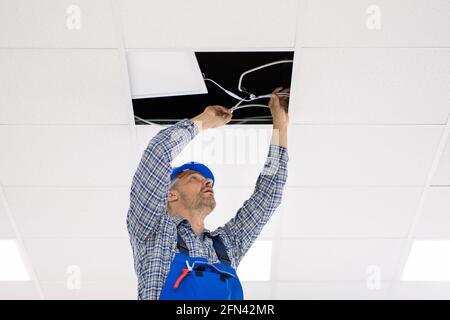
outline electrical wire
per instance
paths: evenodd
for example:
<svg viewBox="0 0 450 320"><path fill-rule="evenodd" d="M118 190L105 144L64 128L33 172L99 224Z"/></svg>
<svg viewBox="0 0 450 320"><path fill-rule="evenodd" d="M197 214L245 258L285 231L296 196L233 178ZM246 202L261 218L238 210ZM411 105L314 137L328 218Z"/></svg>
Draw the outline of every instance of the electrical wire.
<svg viewBox="0 0 450 320"><path fill-rule="evenodd" d="M234 98L241 101L251 102L252 101L263 98L270 98L272 94L268 94L257 96L252 97L248 99L244 98L241 97L234 93L229 90L226 89L215 81L211 79L207 78L204 78L205 81L210 81L220 88L229 95ZM289 94L280 92L281 93L276 93L276 95L281 96L289 96Z"/></svg>
<svg viewBox="0 0 450 320"><path fill-rule="evenodd" d="M253 68L242 73L239 79L238 85L238 89L240 92L244 92L244 91L241 87L243 78L246 74L251 73L258 70L274 65L284 63L293 63L293 60L279 60L281 61L277 61L269 63Z"/></svg>
<svg viewBox="0 0 450 320"><path fill-rule="evenodd" d="M147 124L154 125L159 125L159 124L143 119L135 115L134 117L138 120L143 122Z"/></svg>
<svg viewBox="0 0 450 320"><path fill-rule="evenodd" d="M246 98L241 98L241 97L226 89L219 84L213 80L208 78L204 78L205 81L209 81L213 83L220 88L229 95L234 98L238 100L242 100Z"/></svg>
<svg viewBox="0 0 450 320"><path fill-rule="evenodd" d="M266 115L264 116L254 116L238 119L231 119L230 123L231 122L237 124L244 123L249 121L260 122L265 122L272 119L272 115ZM168 124L163 124L146 120L141 118L137 116L135 116L136 119L146 124L161 126L167 125ZM184 119L180 119L170 118L172 119L166 118L160 118L156 119L151 119L154 121L175 122L177 122Z"/></svg>
<svg viewBox="0 0 450 320"><path fill-rule="evenodd" d="M266 98L270 98L272 94L267 94L258 96L252 95L251 93L250 98L242 98L236 94L226 89L215 81L211 79L204 77L204 81L209 81L213 83L221 89L226 93L239 101L236 105L229 109L232 113L236 110L240 109L242 108L238 106L243 102L251 102L255 100ZM279 92L281 93L276 93L276 95L289 97L291 95L288 93ZM268 107L267 105L257 104L253 104L248 106L252 106L263 107L269 108ZM263 66L256 68L259 69L265 66ZM274 64L276 63L271 63ZM272 64L267 64L270 65Z"/></svg>
<svg viewBox="0 0 450 320"><path fill-rule="evenodd" d="M236 106L230 109L231 113L232 112L236 110L250 107L258 107L269 108L270 110L270 107L266 105L260 104L245 104L247 105Z"/></svg>

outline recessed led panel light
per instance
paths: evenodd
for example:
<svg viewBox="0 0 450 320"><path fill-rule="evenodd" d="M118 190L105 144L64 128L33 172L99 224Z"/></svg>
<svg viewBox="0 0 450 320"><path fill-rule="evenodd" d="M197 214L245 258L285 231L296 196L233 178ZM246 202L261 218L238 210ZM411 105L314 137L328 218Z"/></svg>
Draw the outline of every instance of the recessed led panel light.
<svg viewBox="0 0 450 320"><path fill-rule="evenodd" d="M24 281L31 280L27 272L19 251L15 240L0 240L0 281Z"/></svg>
<svg viewBox="0 0 450 320"><path fill-rule="evenodd" d="M207 89L194 52L175 51L171 52L157 51L146 51L139 50L127 52L127 58L131 87L132 97L136 99L184 95L201 94L207 94Z"/></svg>
<svg viewBox="0 0 450 320"><path fill-rule="evenodd" d="M450 281L450 240L417 240L413 242L413 244L401 278L402 281Z"/></svg>

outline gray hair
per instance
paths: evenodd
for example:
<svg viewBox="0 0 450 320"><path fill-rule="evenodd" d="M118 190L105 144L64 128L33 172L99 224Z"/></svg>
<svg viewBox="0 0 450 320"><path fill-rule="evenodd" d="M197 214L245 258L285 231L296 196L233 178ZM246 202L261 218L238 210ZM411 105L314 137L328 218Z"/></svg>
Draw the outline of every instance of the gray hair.
<svg viewBox="0 0 450 320"><path fill-rule="evenodd" d="M169 190L173 189L177 189L178 181L179 183L179 178L177 177L171 181L169 188Z"/></svg>

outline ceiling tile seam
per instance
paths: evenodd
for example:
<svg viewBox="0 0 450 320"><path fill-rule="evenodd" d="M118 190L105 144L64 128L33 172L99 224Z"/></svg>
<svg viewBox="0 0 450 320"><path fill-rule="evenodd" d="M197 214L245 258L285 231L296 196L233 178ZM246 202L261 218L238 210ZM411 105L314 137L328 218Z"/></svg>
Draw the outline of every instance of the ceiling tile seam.
<svg viewBox="0 0 450 320"><path fill-rule="evenodd" d="M363 123L336 123L328 122L330 123L321 122L308 123L298 122L292 122L290 126L298 127L302 126L330 128L339 127L389 127L408 127L431 126L445 126L447 123ZM124 123L107 123L109 124L101 123L96 124L88 123L24 123L0 123L0 127L41 127L82 127L125 127L130 126L130 124ZM171 126L167 124L151 125L154 127L159 127L162 129ZM128 113L133 117L133 127L137 127L134 122L134 117L133 112ZM268 127L268 124L255 124L255 126ZM171 120L182 120L186 118L180 118L178 119L168 119ZM293 83L296 78L294 72L293 79ZM129 89L129 81L127 80L128 87ZM234 126L238 129L237 125ZM161 120L160 118L155 120Z"/></svg>
<svg viewBox="0 0 450 320"><path fill-rule="evenodd" d="M303 7L306 7L306 1L301 0L297 0L297 7L296 28L294 36L294 53L292 70L291 81L291 88L297 88L299 87L298 83L300 78L295 71L295 67L298 65L301 65L301 58L303 57L301 43L302 45L302 32L299 31L300 29L305 27L305 22L301 18L301 10L303 10ZM288 131L288 141L294 141L292 133L292 129ZM290 127L300 127L300 124L295 123L294 119L291 119ZM289 102L294 106L298 105L295 99L295 94Z"/></svg>
<svg viewBox="0 0 450 320"><path fill-rule="evenodd" d="M365 280L351 279L344 280L338 279L333 279L325 280L321 279L317 280L280 280L282 279L276 281L279 283L325 283L329 284L344 283L364 283L368 282L364 279ZM389 284L393 282L389 280L381 280L380 283Z"/></svg>
<svg viewBox="0 0 450 320"><path fill-rule="evenodd" d="M137 128L134 118L134 112L132 104L132 99L130 78L126 54L125 45L125 37L123 27L123 23L121 18L121 14L119 0L110 0L111 10L113 17L113 23L115 31L116 38L119 55L120 63L122 74L125 78L126 88L127 93L129 102L127 106L129 110L129 122L130 130L132 130L132 141L132 146L134 154L138 154L139 150L139 144ZM131 176L127 185L128 190L131 188L132 176ZM124 221L123 227L126 228L125 219ZM124 219L126 218L126 213L124 213ZM127 237L125 241L130 242ZM134 283L136 283L136 279L133 279ZM133 286L136 288L136 285Z"/></svg>
<svg viewBox="0 0 450 320"><path fill-rule="evenodd" d="M41 236L22 236L22 239L29 240L29 241L38 240L97 240L101 241L106 240L122 240L127 242L127 244L130 240L128 236L74 236L66 236L62 237L58 236L47 236L49 237ZM124 229L126 228L125 221L124 219Z"/></svg>
<svg viewBox="0 0 450 320"><path fill-rule="evenodd" d="M69 185L27 185L9 184L5 184L2 186L6 189L42 189L40 190L48 189L71 190L86 190L84 189L93 190L116 189L126 189L130 188L130 184L118 185ZM420 189L424 188L423 186L413 185L348 185L295 185L287 184L286 189L365 189L363 188L370 189ZM224 185L222 189L228 190L241 189L245 189L254 187L254 183L253 185ZM442 185L432 185L429 189L444 188L449 188L450 186Z"/></svg>
<svg viewBox="0 0 450 320"><path fill-rule="evenodd" d="M118 49L114 47L61 47L0 47L0 51L21 50L34 50L51 51L58 50L62 51L65 50L69 51L78 50L105 50Z"/></svg>
<svg viewBox="0 0 450 320"><path fill-rule="evenodd" d="M61 186L41 185L3 185L4 189L23 189L36 190L54 189L75 190L83 191L88 190L94 190L115 189L128 189L128 186L74 186Z"/></svg>
<svg viewBox="0 0 450 320"><path fill-rule="evenodd" d="M95 127L93 128L102 127L130 127L130 123L118 124L111 124L113 123L107 124L103 123L97 124L86 123L86 124L81 123L77 124L72 124L66 123L68 124L58 123L21 123L13 124L9 123L5 124L0 123L0 128L5 127L21 128L38 127L40 130L40 127L65 127L69 128L76 127Z"/></svg>
<svg viewBox="0 0 450 320"><path fill-rule="evenodd" d="M200 52L221 52L225 51L230 52L256 52L277 51L292 51L293 47L284 47L286 46L280 47L277 46L269 47L219 47L221 48L215 47L157 47L159 48L151 47L126 47L125 45L125 49L129 49L135 51L147 51L149 50L157 52L163 52L167 51L176 52L183 52L187 51Z"/></svg>
<svg viewBox="0 0 450 320"><path fill-rule="evenodd" d="M421 189L425 187L417 185L293 185L288 183L286 186L289 189L359 189L363 188L372 189ZM5 189L67 189L77 189L81 190L88 189L125 189L130 187L130 184L122 185L60 185L30 185L8 184L2 184ZM254 187L254 184L250 185L244 184L246 185L224 185L223 188L226 189L243 189L250 188ZM433 185L429 188L446 188L450 187L445 185Z"/></svg>
<svg viewBox="0 0 450 320"><path fill-rule="evenodd" d="M358 122L360 123L354 122L346 123L342 122L338 123L328 122L298 122L294 119L292 125L297 126L323 127L369 127L408 127L431 126L444 126L446 125L445 121L444 123L390 123L376 122L378 123L372 122Z"/></svg>
<svg viewBox="0 0 450 320"><path fill-rule="evenodd" d="M103 284L108 283L106 284L111 284L111 281L109 280L83 280L83 285L88 284ZM65 284L68 282L65 280L41 280L43 281L39 281L43 284ZM133 280L114 279L114 284L133 284L138 282Z"/></svg>
<svg viewBox="0 0 450 320"><path fill-rule="evenodd" d="M296 11L296 19L294 36L294 40L293 44L294 48L294 57L295 55L295 48L297 47L298 39L299 38L301 37L301 33L299 31L300 26L303 25L303 22L301 22L301 16L300 14L302 6L301 4L302 0L297 0L296 3L297 6Z"/></svg>
<svg viewBox="0 0 450 320"><path fill-rule="evenodd" d="M397 280L393 280L392 283L392 285L396 286L409 285L416 285L433 286L437 285L446 286L450 288L450 281L446 281L426 280L422 281L416 280L411 280L405 281Z"/></svg>
<svg viewBox="0 0 450 320"><path fill-rule="evenodd" d="M136 127L134 119L134 114L131 101L132 101L131 89L129 73L125 49L125 44L123 28L120 12L120 5L117 0L110 0L111 11L113 16L113 23L116 40L116 44L119 55L120 62L121 73L125 78L126 89L126 93L128 97L129 102L127 105L129 112L128 113L130 118L129 123L130 129L135 130L135 143L137 140Z"/></svg>
<svg viewBox="0 0 450 320"><path fill-rule="evenodd" d="M408 235L403 245L403 249L400 253L399 259L397 260L396 269L394 276L393 281L399 281L407 261L414 239L413 234L423 210L425 199L432 187L430 187L432 179L433 179L440 163L446 147L450 132L450 112L447 118L447 123L439 140L438 146L435 152L432 163L428 172L424 187L420 197L419 203L412 220L408 229ZM392 299L393 290L391 289L388 293L388 298Z"/></svg>
<svg viewBox="0 0 450 320"><path fill-rule="evenodd" d="M303 46L303 48L308 49L423 49L427 50L440 49L450 49L450 46L407 46L409 47L403 46L350 46L311 46L305 45L307 46Z"/></svg>
<svg viewBox="0 0 450 320"><path fill-rule="evenodd" d="M272 241L272 250L270 278L269 293L269 298L273 300L277 298L276 291L276 282L278 279L278 274L279 270L277 262L278 262L281 250L281 234L282 230L285 206L282 201L281 206L281 212L278 213L280 216L278 220L276 221L276 225L273 232L274 235ZM283 191L283 197L285 194L286 190ZM271 219L274 219L273 215Z"/></svg>
<svg viewBox="0 0 450 320"><path fill-rule="evenodd" d="M379 236L357 237L342 237L336 236L332 237L324 236L325 237L318 236L296 237L291 237L269 236L261 236L257 239L262 240L269 240L275 242L290 240L302 242L315 241L343 241L341 242L350 241L382 241L386 240L399 241L403 241L407 240L407 237L385 237ZM22 236L22 239L31 240L82 240L128 240L130 239L126 236L57 236ZM439 240L445 240L449 237L426 237L420 236L418 237L413 237L414 240L424 240L428 239ZM275 230L279 229L278 225L282 223L276 222Z"/></svg>
<svg viewBox="0 0 450 320"><path fill-rule="evenodd" d="M383 127L401 127L436 126L445 126L447 122L441 123L364 123L366 122L358 123L344 123L322 122L304 123L302 122L293 122L290 126L297 127L305 126L314 127L322 127L326 128L343 127ZM43 126L54 127L124 127L131 125L127 123L100 123L96 124L90 123L24 123L0 123L0 127L39 127ZM252 126L256 126L267 129L272 125L270 124L255 124ZM160 124L156 125L153 125L153 127L165 128L171 126L167 124ZM133 112L128 113L133 117L132 125L137 127L134 122L134 117ZM130 91L129 81L127 79L127 87ZM293 75L293 83L295 83L295 72ZM182 120L186 118L172 119L170 120ZM240 128L237 124L231 128ZM131 95L130 100L131 102Z"/></svg>
<svg viewBox="0 0 450 320"><path fill-rule="evenodd" d="M11 184L11 185L6 184L2 186L6 189L57 189L68 190L72 189L76 190L95 189L101 190L104 189L126 189L130 188L130 184L122 185L113 185L115 186L107 185L103 185L105 186L99 185L16 185Z"/></svg>
<svg viewBox="0 0 450 320"><path fill-rule="evenodd" d="M400 189L407 189L405 188L414 189L421 189L425 187L422 185L366 185L358 185L354 184L348 185L300 185L294 185L288 182L287 186L290 188L294 188L321 189L360 189L364 188L371 189L393 189L391 188Z"/></svg>
<svg viewBox="0 0 450 320"><path fill-rule="evenodd" d="M29 255L24 243L23 239L17 226L17 224L10 209L1 181L0 182L0 201L3 201L5 207L5 211L9 221L14 233L16 242L23 262L27 271L40 299L43 300L44 298L43 292L36 273Z"/></svg>
<svg viewBox="0 0 450 320"><path fill-rule="evenodd" d="M408 238L405 236L392 236L394 237L386 236L296 236L298 237L292 236L280 236L279 239L283 241L288 240L309 241L314 240L341 241L358 240L362 241L381 240L405 240Z"/></svg>

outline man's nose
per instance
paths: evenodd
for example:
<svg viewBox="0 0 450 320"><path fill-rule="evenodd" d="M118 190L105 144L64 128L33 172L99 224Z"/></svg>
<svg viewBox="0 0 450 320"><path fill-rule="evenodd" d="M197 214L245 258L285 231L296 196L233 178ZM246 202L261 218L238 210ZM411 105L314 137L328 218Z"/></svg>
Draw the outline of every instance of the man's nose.
<svg viewBox="0 0 450 320"><path fill-rule="evenodd" d="M210 179L205 179L204 185L212 188L212 180Z"/></svg>

